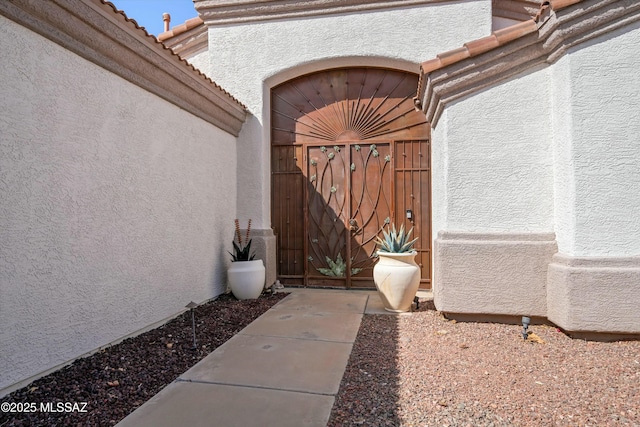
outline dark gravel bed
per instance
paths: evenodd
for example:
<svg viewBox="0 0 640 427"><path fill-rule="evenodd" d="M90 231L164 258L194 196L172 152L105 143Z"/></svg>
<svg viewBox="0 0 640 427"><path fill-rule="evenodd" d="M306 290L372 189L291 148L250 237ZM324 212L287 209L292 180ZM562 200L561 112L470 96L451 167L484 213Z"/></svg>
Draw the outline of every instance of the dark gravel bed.
<svg viewBox="0 0 640 427"><path fill-rule="evenodd" d="M195 311L197 342L197 348L193 349L191 314L187 312L160 327L124 341L78 361L0 399L0 403L34 403L39 407L40 403L52 403L56 409L59 402L79 403L77 407L69 407L73 412L0 413L0 427L31 426L113 426L199 361L237 333L287 295L283 293L272 295L263 295L259 299L239 301L230 295L222 295L215 300L197 307ZM83 408L87 412L76 412Z"/></svg>
<svg viewBox="0 0 640 427"><path fill-rule="evenodd" d="M541 342L524 341L521 335L522 326L490 323L457 323L446 319L434 309L431 301L423 301L420 310L409 316L369 315L364 316L328 425L332 427L361 426L640 426L640 341L594 342L570 338L554 327L533 325L530 329Z"/></svg>

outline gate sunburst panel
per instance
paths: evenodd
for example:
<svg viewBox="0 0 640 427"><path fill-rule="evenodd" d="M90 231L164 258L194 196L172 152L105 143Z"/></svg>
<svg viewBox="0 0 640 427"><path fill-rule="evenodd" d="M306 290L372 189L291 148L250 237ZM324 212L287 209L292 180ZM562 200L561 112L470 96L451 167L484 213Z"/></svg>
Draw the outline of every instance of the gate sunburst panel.
<svg viewBox="0 0 640 427"><path fill-rule="evenodd" d="M413 102L417 85L417 77L411 74L389 70L357 68L332 70L301 77L273 89L272 106L272 143L276 145L324 141L328 143L333 141L408 138L425 136L425 116L415 110Z"/></svg>

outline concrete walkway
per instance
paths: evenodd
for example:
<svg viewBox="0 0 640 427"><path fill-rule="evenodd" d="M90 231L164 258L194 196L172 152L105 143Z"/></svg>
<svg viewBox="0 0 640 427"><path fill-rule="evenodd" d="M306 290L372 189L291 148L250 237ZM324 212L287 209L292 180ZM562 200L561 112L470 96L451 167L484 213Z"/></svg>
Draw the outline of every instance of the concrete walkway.
<svg viewBox="0 0 640 427"><path fill-rule="evenodd" d="M255 426L326 426L345 369L364 313L384 313L380 299L375 292L296 289L287 289L291 294L197 364L119 423L117 427L232 426L250 427Z"/></svg>

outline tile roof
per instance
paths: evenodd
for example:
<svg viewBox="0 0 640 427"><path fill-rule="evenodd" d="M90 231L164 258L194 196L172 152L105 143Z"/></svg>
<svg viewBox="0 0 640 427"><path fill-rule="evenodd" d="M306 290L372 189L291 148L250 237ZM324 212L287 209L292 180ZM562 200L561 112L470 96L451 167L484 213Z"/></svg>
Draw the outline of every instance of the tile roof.
<svg viewBox="0 0 640 427"><path fill-rule="evenodd" d="M543 2L537 15L530 19L493 32L490 36L468 42L459 48L438 54L436 58L426 61L421 64L421 70L423 75L464 59L479 55L493 49L510 42L525 35L538 31L538 24L549 7L551 2ZM577 3L583 0L564 0L563 2L573 1L573 3Z"/></svg>
<svg viewBox="0 0 640 427"><path fill-rule="evenodd" d="M168 51L187 67L191 69L196 73L225 94L236 103L242 106L242 108L246 110L246 106L239 101L210 78L184 59L179 55L173 52L173 50L166 46L162 41L169 37L162 39L159 37L163 34L172 33L177 30L180 31L171 35L177 35L199 25L203 25L203 21L199 17L193 18L178 26L172 31L166 32L156 37L148 33L145 28L140 26L135 19L129 18L123 10L119 10L114 4L107 0L98 0L103 4L110 7L114 13L121 15L127 23L132 25L137 30L144 33L145 37L152 39L156 44L160 45L164 49Z"/></svg>
<svg viewBox="0 0 640 427"><path fill-rule="evenodd" d="M146 31L108 0L50 0L46 1L18 0L0 1L0 14L27 29L34 32L108 71L122 78L233 135L239 135L247 116L247 108L230 94Z"/></svg>
<svg viewBox="0 0 640 427"><path fill-rule="evenodd" d="M532 18L537 14L543 1L544 0L492 0L492 14L494 18L498 17L518 21L525 21Z"/></svg>
<svg viewBox="0 0 640 427"><path fill-rule="evenodd" d="M204 26L204 22L199 16L189 19L182 24L176 26L172 29L159 34L157 37L158 40L162 42L186 32L192 29L200 26Z"/></svg>
<svg viewBox="0 0 640 427"><path fill-rule="evenodd" d="M420 64L420 75L417 95L414 99L416 107L427 114L427 118L434 127L445 104L466 95L474 92L543 62L554 63L568 48L640 19L640 1L584 0L550 0L542 2L536 15L527 20L493 32L489 36L465 43L462 47L441 53L434 58Z"/></svg>

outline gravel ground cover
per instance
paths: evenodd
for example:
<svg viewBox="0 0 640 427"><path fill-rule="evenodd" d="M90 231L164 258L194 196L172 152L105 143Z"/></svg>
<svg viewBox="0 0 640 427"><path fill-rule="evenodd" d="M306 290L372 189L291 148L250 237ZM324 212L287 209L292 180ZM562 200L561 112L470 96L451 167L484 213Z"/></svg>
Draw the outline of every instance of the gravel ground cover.
<svg viewBox="0 0 640 427"><path fill-rule="evenodd" d="M230 295L224 295L195 309L197 348L192 350L193 342L191 315L188 311L160 327L117 344L74 363L0 399L0 404L29 404L52 403L55 409L59 403L78 403L77 409L71 406L71 410L86 410L86 412L47 412L21 413L0 411L0 427L33 426L112 426L145 402L203 358L237 333L287 295L283 293L272 295L263 295L259 299L239 301Z"/></svg>
<svg viewBox="0 0 640 427"><path fill-rule="evenodd" d="M423 300L420 309L409 316L369 315L364 316L328 425L332 427L359 426L640 426L640 341L596 342L572 339L553 327L533 325L529 330L542 342L524 341L521 334L523 326L488 323L466 323L449 321L435 310L431 301Z"/></svg>
<svg viewBox="0 0 640 427"><path fill-rule="evenodd" d="M607 343L571 339L553 327L535 325L530 328L538 342L522 340L521 326L490 323L458 323L445 319L434 309L432 301L422 299L420 309L408 316L372 315L364 316L328 425L332 427L359 426L640 426L640 341L626 341ZM0 402L87 402L86 413L0 413L0 427L19 426L112 426L280 300L287 294L278 294L253 301L238 301L228 294L196 309L198 348L192 351L191 316L186 313L157 329L127 340L75 363L3 398Z"/></svg>

